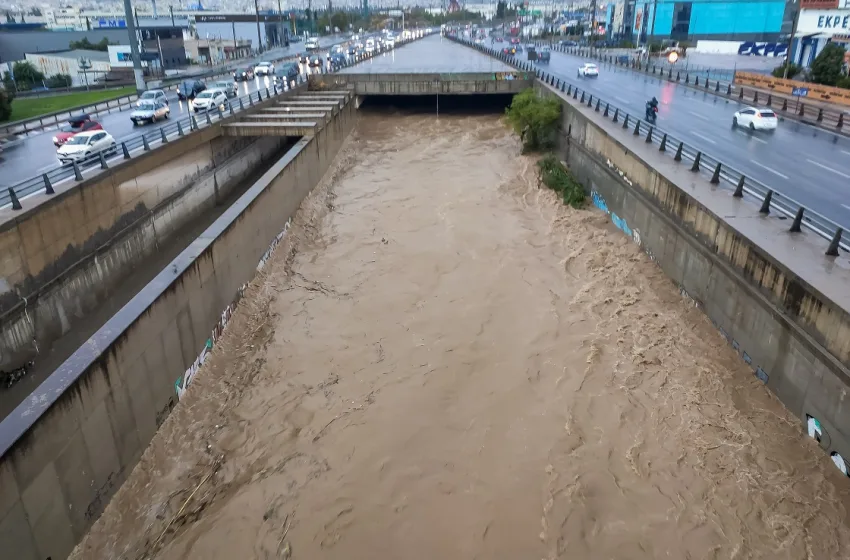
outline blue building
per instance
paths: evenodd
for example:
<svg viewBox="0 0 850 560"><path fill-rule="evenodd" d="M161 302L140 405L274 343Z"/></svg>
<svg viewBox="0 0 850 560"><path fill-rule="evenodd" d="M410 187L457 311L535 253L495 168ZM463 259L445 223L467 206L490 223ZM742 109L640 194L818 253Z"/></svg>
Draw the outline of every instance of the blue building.
<svg viewBox="0 0 850 560"><path fill-rule="evenodd" d="M692 42L699 40L734 41L775 41L789 34L792 26L794 4L781 0L692 0L688 1L652 0L627 0L622 6L626 14L622 36L633 36L637 42L668 39Z"/></svg>

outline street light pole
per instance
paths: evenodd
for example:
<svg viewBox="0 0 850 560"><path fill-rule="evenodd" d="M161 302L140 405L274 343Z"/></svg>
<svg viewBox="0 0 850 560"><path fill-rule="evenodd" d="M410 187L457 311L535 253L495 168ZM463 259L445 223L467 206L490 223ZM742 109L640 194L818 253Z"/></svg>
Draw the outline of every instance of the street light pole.
<svg viewBox="0 0 850 560"><path fill-rule="evenodd" d="M261 34L260 23L260 16L259 11L258 0L255 0L255 7L256 19L258 38L258 52L261 53L263 52L263 47Z"/></svg>
<svg viewBox="0 0 850 560"><path fill-rule="evenodd" d="M784 66L783 79L787 79L789 71L790 65L793 61L793 43L797 27L798 27L799 18L801 11L800 7L797 7L792 25L792 28L789 40L785 64Z"/></svg>
<svg viewBox="0 0 850 560"><path fill-rule="evenodd" d="M138 41L134 16L131 0L124 0L125 17L130 45L131 55L133 63L135 83L138 92L141 93L146 89L141 63Z"/></svg>

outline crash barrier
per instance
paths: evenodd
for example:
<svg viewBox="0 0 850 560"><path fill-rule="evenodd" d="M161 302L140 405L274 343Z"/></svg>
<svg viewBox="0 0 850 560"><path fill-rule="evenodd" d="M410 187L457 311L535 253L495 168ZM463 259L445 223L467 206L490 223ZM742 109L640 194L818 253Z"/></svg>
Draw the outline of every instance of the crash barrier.
<svg viewBox="0 0 850 560"><path fill-rule="evenodd" d="M796 91L800 93L804 90L806 99L812 99L850 106L850 90L787 79L777 78L761 74L737 71L734 77L734 84L739 85L746 85L769 90L773 92L791 95Z"/></svg>
<svg viewBox="0 0 850 560"><path fill-rule="evenodd" d="M733 189L733 196L748 199L758 205L762 214L776 213L791 219L790 232L799 232L803 227L829 242L824 255L837 257L839 249L850 252L850 238L844 238L844 227L805 206L791 197L746 175L709 154L696 149L677 137L660 129L623 109L563 79L559 78L524 61L518 61L513 57L491 48L450 37L450 39L485 53L519 69L536 72L537 78L601 113L613 122L633 131L634 136L647 143L658 144L660 152L670 155L674 161L690 166L691 171L705 175L713 185L723 184Z"/></svg>
<svg viewBox="0 0 850 560"><path fill-rule="evenodd" d="M809 99L809 95L802 97L792 95L793 91L786 95L781 92L766 92L762 89L734 83L734 78L726 79L712 79L703 75L699 72L693 73L685 69L677 70L669 65L659 65L630 58L623 61L623 57L609 54L596 50L581 48L562 47L557 45L552 47L556 51L600 61L607 64L626 68L651 75L743 103L774 109L781 117L797 121L830 131L846 134L844 128L848 118L842 110L820 106L816 103L806 102L801 99ZM810 89L814 84L799 82Z"/></svg>
<svg viewBox="0 0 850 560"><path fill-rule="evenodd" d="M74 164L64 166L59 164L38 176L32 177L0 191L0 209L10 205L15 210L23 209L24 197L35 193L54 194L57 184L72 180L81 181L114 163L162 146L172 139L205 127L221 119L250 107L255 103L288 90L289 86L281 88L274 86L229 100L229 106L219 110L192 114L146 133L138 133L123 139L116 139L117 143L114 152L108 154L95 154ZM343 68L347 68L381 54L377 52L355 56L341 65L332 66L328 71L335 72ZM308 77L299 73L295 85L306 83ZM399 48L408 43L422 37L418 37L405 41L400 41L395 48Z"/></svg>

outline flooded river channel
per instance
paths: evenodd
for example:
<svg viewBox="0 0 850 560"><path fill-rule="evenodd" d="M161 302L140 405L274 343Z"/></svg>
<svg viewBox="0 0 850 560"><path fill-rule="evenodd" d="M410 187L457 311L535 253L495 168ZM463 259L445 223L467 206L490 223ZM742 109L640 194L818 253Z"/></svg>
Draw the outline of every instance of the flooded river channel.
<svg viewBox="0 0 850 560"><path fill-rule="evenodd" d="M749 371L702 313L690 305L657 267L599 211L564 208L549 191L538 189L534 165L495 116L439 116L365 112L329 177L305 202L284 241L249 290L222 339L125 484L75 553L77 559L449 559L836 559L850 556L849 484L788 412Z"/></svg>

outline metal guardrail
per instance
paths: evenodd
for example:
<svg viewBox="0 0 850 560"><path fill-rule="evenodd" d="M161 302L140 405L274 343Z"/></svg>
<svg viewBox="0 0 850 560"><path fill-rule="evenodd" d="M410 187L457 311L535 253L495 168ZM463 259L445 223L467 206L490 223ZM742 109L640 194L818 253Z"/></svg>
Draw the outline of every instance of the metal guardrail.
<svg viewBox="0 0 850 560"><path fill-rule="evenodd" d="M733 187L733 197L747 198L759 204L759 212L766 215L772 212L793 220L789 232L799 232L804 228L830 242L825 255L837 257L839 249L850 252L850 239L843 239L844 227L807 207L793 198L750 177L707 153L696 149L677 137L641 120L628 112L564 79L556 77L529 62L516 60L514 56L504 54L500 51L459 39L451 39L487 54L519 69L536 72L538 79L610 119L624 128L632 130L634 136L642 138L645 143L659 145L659 153L671 155L674 161L689 163L692 172L702 174L714 185L725 184Z"/></svg>
<svg viewBox="0 0 850 560"><path fill-rule="evenodd" d="M231 99L226 110L209 111L204 114L194 113L146 133L136 134L122 140L116 139L115 149L108 154L102 152L68 165L62 165L57 162L58 166L38 176L32 177L0 191L0 208L10 207L15 210L21 210L26 197L37 193L54 194L56 185L69 180L80 181L124 160L132 158L182 136L249 108L258 102L290 90L288 85L280 90L276 86ZM377 52L354 57L344 64L326 70L330 73L358 64L382 53ZM307 75L300 73L296 81L296 87L307 82ZM400 48L420 37L400 42L394 48ZM319 73L327 73L325 68L319 68Z"/></svg>
<svg viewBox="0 0 850 560"><path fill-rule="evenodd" d="M688 68L678 69L668 64L658 64L631 59L624 62L620 56L580 47L565 47L554 45L552 50L599 61L604 63L634 70L706 91L719 96L758 106L771 108L782 117L796 120L834 132L847 133L844 129L846 122L850 116L849 112L802 101L784 95L776 94L734 83L734 73L731 78L723 79L704 75L702 70L693 71Z"/></svg>

